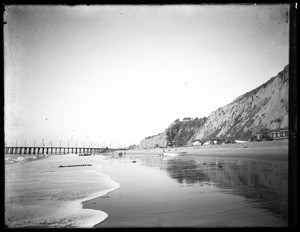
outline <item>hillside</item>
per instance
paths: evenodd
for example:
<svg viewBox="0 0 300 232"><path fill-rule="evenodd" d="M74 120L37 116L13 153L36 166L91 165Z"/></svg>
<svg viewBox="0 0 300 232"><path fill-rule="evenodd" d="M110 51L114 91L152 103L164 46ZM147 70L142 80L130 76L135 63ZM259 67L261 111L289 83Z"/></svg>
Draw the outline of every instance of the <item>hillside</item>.
<svg viewBox="0 0 300 232"><path fill-rule="evenodd" d="M166 135L166 129L165 132L162 133L158 135L154 136L149 136L152 138L146 138L140 142L139 146L137 147L142 148L147 148L162 147L166 146L167 142Z"/></svg>
<svg viewBox="0 0 300 232"><path fill-rule="evenodd" d="M167 145L177 145L179 146L186 145L191 138L195 135L196 130L204 124L206 120L206 117L198 119L198 118L193 119L191 118L185 118L181 121L178 119L173 122L164 132L157 135L147 137L143 140L140 142L139 146L140 148L144 148L163 147Z"/></svg>
<svg viewBox="0 0 300 232"><path fill-rule="evenodd" d="M229 104L216 110L210 114L207 121L203 126L198 128L194 136L190 139L189 144L194 140L200 140L204 141L211 136L222 137L233 137L237 139L247 139L252 135L254 135L264 128L269 129L288 128L288 88L289 70L287 65L282 72L257 88L239 97Z"/></svg>
<svg viewBox="0 0 300 232"><path fill-rule="evenodd" d="M277 76L273 77L265 83L255 89L240 96L230 103L224 106L219 108L211 113L208 118L183 120L183 121L175 120L162 134L145 139L140 143L139 147L144 148L159 146L163 146L169 143L180 142L178 145L191 145L193 141L198 140L202 142L206 141L210 136L221 137L229 137L246 140L265 129L276 129L288 127L288 90L289 66L287 65Z"/></svg>

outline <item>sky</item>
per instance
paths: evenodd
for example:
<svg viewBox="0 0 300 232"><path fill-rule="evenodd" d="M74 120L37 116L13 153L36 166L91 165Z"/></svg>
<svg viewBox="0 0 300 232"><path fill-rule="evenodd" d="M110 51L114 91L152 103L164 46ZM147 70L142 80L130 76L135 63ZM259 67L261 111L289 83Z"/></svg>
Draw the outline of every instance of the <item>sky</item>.
<svg viewBox="0 0 300 232"><path fill-rule="evenodd" d="M163 132L173 121L187 117L197 118L208 117L211 112L229 103L239 96L261 85L282 70L289 62L289 5L175 5L153 6L110 5L88 6L46 6L14 5L5 7L4 19L7 23L4 27L4 75L5 145L10 146L52 145L73 146L100 146L121 147L137 144L145 137Z"/></svg>

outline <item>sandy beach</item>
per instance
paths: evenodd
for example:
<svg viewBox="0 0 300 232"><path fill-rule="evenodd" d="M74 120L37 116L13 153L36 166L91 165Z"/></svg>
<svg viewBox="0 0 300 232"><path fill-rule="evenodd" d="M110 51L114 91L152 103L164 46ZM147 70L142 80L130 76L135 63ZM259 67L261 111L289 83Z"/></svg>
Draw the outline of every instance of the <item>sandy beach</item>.
<svg viewBox="0 0 300 232"><path fill-rule="evenodd" d="M288 140L282 140L280 141L271 141L253 142L237 143L233 144L215 145L206 145L189 147L169 148L164 148L165 151L184 151L190 154L200 155L205 156L209 155L210 156L220 155L223 156L239 156L244 157L244 156L256 158L265 159L267 154L267 160L270 156L274 159L287 159L288 151ZM149 149L133 150L126 151L127 153L134 154L162 154L162 148L157 148L153 149Z"/></svg>
<svg viewBox="0 0 300 232"><path fill-rule="evenodd" d="M62 228L71 227L234 227L257 226L287 226L287 175L288 145L287 141L274 141L268 142L190 147L182 147L177 150L187 151L187 155L173 159L167 159L160 156L162 149L137 150L126 151L126 155L122 158L118 156L118 152L83 157L74 154L64 155L53 155L37 160L21 163L5 164L5 223L9 228L22 227L58 227ZM60 165L81 165L90 164L92 166L83 166L59 168Z"/></svg>
<svg viewBox="0 0 300 232"><path fill-rule="evenodd" d="M246 227L262 227L266 226L281 227L287 225L287 166L288 152L287 141L223 145L219 146L210 146L181 148L177 150L187 151L189 155L174 158L167 158L159 157L163 149L152 149L136 151L126 151L126 157L118 158L118 152L115 152L115 159L105 170L113 179L120 183L122 187L103 197L84 202L84 208L102 209L109 214L109 218L95 226L100 228L105 227ZM214 164L219 160L220 169ZM165 170L167 175L161 175ZM143 166L149 167L146 171Z"/></svg>

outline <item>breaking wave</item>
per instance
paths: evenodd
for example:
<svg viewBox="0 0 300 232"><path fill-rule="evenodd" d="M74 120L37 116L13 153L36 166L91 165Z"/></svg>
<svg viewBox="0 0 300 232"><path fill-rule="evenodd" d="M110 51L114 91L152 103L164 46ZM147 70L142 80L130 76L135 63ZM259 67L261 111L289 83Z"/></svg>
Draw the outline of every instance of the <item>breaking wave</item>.
<svg viewBox="0 0 300 232"><path fill-rule="evenodd" d="M29 155L14 155L6 154L5 157L5 164L9 164L16 163L25 162L39 159L44 158L48 156L47 154L43 154Z"/></svg>

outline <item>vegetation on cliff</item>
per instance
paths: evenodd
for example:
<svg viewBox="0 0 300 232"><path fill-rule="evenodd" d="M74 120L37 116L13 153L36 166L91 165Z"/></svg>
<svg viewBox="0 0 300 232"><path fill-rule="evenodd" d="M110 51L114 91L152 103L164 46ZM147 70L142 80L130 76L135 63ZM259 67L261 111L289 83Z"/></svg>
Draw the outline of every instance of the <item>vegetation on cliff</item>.
<svg viewBox="0 0 300 232"><path fill-rule="evenodd" d="M186 145L186 144L194 135L196 131L196 129L200 127L206 122L207 118L205 117L203 118L194 118L196 119L189 118L185 118L181 121L178 119L168 127L166 131L167 141L169 145L173 145L175 144L179 146Z"/></svg>

